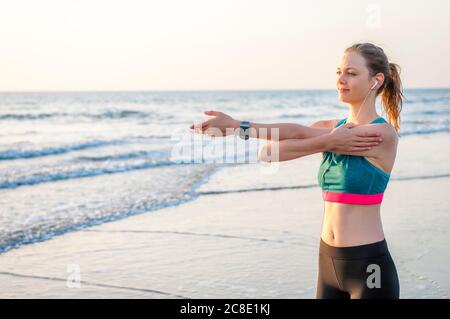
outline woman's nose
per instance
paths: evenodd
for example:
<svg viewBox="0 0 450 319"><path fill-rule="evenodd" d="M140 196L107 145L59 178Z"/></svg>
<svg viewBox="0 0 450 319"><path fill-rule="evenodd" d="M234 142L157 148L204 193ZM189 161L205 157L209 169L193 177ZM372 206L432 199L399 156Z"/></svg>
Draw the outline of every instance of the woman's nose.
<svg viewBox="0 0 450 319"><path fill-rule="evenodd" d="M344 85L345 83L345 78L344 80L343 75L340 75L338 78L338 84Z"/></svg>

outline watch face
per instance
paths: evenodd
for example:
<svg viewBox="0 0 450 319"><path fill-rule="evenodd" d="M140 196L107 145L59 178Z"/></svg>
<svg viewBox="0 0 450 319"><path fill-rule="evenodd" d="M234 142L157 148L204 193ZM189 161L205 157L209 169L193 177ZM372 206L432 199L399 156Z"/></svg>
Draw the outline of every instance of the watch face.
<svg viewBox="0 0 450 319"><path fill-rule="evenodd" d="M242 121L240 125L240 134L239 134L241 138L246 140L249 139L249 127L250 129L249 122L247 121Z"/></svg>
<svg viewBox="0 0 450 319"><path fill-rule="evenodd" d="M242 126L240 129L240 134L239 134L242 139L247 139L249 138L248 129L244 129Z"/></svg>

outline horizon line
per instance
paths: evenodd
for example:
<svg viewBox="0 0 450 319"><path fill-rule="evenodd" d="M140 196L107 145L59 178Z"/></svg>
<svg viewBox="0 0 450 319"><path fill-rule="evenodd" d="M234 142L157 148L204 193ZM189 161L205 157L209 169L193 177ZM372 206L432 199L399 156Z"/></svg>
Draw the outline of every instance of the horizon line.
<svg viewBox="0 0 450 319"><path fill-rule="evenodd" d="M91 90L22 90L10 90L6 91L0 90L0 94L7 93L125 93L148 92L162 93L165 92L172 93L179 92L257 92L280 91L290 91L288 92L297 91L334 91L337 89L315 88L294 88L270 89L266 88L252 89L245 89L239 88L241 89L159 89L114 89L110 90L106 89L96 90L97 89ZM450 89L450 87L407 87L402 90L443 90Z"/></svg>

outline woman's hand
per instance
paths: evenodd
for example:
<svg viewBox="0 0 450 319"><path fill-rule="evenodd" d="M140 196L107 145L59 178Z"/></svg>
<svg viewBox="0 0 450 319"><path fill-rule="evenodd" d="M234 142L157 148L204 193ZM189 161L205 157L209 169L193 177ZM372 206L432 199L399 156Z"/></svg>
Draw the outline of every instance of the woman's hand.
<svg viewBox="0 0 450 319"><path fill-rule="evenodd" d="M329 151L342 153L359 151L368 150L382 142L381 136L380 132L373 133L367 132L358 132L352 131L352 128L358 126L353 123L349 122L339 126L339 127L333 129L329 134Z"/></svg>
<svg viewBox="0 0 450 319"><path fill-rule="evenodd" d="M205 134L211 136L219 136L219 137L232 134L235 129L239 128L240 121L234 119L230 116L224 113L215 111L205 111L204 114L215 117L203 122L197 124L193 124L189 127L197 133Z"/></svg>

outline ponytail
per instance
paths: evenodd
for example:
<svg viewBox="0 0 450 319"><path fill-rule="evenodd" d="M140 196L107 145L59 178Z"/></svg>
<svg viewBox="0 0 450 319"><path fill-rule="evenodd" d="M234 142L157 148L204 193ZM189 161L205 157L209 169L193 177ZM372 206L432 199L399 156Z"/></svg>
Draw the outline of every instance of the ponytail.
<svg viewBox="0 0 450 319"><path fill-rule="evenodd" d="M383 105L390 122L398 133L399 129L400 113L402 109L403 99L402 85L400 77L400 68L397 64L393 63L389 63L389 75L387 79L381 95L382 105Z"/></svg>

